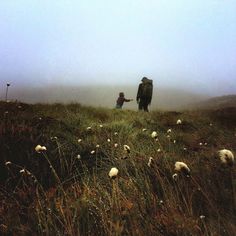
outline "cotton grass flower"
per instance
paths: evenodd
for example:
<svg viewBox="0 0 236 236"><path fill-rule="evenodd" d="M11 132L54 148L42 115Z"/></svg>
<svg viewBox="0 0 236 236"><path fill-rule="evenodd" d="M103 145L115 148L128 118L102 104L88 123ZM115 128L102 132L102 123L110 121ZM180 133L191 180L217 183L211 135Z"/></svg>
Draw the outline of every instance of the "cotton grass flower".
<svg viewBox="0 0 236 236"><path fill-rule="evenodd" d="M124 147L124 151L128 153L130 153L130 147L127 145L122 146Z"/></svg>
<svg viewBox="0 0 236 236"><path fill-rule="evenodd" d="M157 139L158 135L156 131L154 131L151 133L151 137L154 139Z"/></svg>
<svg viewBox="0 0 236 236"><path fill-rule="evenodd" d="M93 155L94 153L95 155L95 150L92 150L90 153Z"/></svg>
<svg viewBox="0 0 236 236"><path fill-rule="evenodd" d="M157 152L161 152L161 151L160 147L157 151Z"/></svg>
<svg viewBox="0 0 236 236"><path fill-rule="evenodd" d="M142 131L143 132L147 131L147 129L145 128L143 128Z"/></svg>
<svg viewBox="0 0 236 236"><path fill-rule="evenodd" d="M40 153L47 150L48 149L44 146L38 145L35 147L35 151L38 153Z"/></svg>
<svg viewBox="0 0 236 236"><path fill-rule="evenodd" d="M188 166L183 162L176 162L175 165L175 170L178 172L182 172L183 173L187 176L189 176L190 172L190 170Z"/></svg>
<svg viewBox="0 0 236 236"><path fill-rule="evenodd" d="M149 160L147 165L148 165L150 168L153 160L153 157L149 157Z"/></svg>
<svg viewBox="0 0 236 236"><path fill-rule="evenodd" d="M91 128L90 126L86 128L87 131L91 131L92 130L92 126Z"/></svg>
<svg viewBox="0 0 236 236"><path fill-rule="evenodd" d="M114 146L116 149L118 147L118 143L115 143Z"/></svg>
<svg viewBox="0 0 236 236"><path fill-rule="evenodd" d="M96 148L99 148L101 146L98 144L97 143Z"/></svg>
<svg viewBox="0 0 236 236"><path fill-rule="evenodd" d="M173 130L169 129L168 128L167 133L171 133L172 131Z"/></svg>
<svg viewBox="0 0 236 236"><path fill-rule="evenodd" d="M6 166L13 164L9 161L8 161L6 162L5 163Z"/></svg>
<svg viewBox="0 0 236 236"><path fill-rule="evenodd" d="M114 135L117 136L118 134L118 132L114 132Z"/></svg>
<svg viewBox="0 0 236 236"><path fill-rule="evenodd" d="M205 219L205 216L204 215L200 215L199 217L201 220Z"/></svg>
<svg viewBox="0 0 236 236"><path fill-rule="evenodd" d="M115 167L111 168L111 170L109 172L109 177L112 179L116 178L118 174L119 170Z"/></svg>
<svg viewBox="0 0 236 236"><path fill-rule="evenodd" d="M218 154L220 159L223 164L228 164L226 165L232 166L234 162L234 156L232 152L231 151L226 149L223 149L219 151L218 150Z"/></svg>
<svg viewBox="0 0 236 236"><path fill-rule="evenodd" d="M172 179L176 181L177 181L178 175L179 174L175 173L172 175Z"/></svg>
<svg viewBox="0 0 236 236"><path fill-rule="evenodd" d="M101 128L103 128L103 125L101 124L98 126Z"/></svg>
<svg viewBox="0 0 236 236"><path fill-rule="evenodd" d="M19 171L21 174L25 174L26 172L26 170L25 169L22 169Z"/></svg>
<svg viewBox="0 0 236 236"><path fill-rule="evenodd" d="M173 140L174 145L176 142L176 140Z"/></svg>
<svg viewBox="0 0 236 236"><path fill-rule="evenodd" d="M179 118L176 122L177 126L178 125L182 124L182 120L180 119Z"/></svg>
<svg viewBox="0 0 236 236"><path fill-rule="evenodd" d="M76 159L80 160L81 159L81 155L79 153L76 157Z"/></svg>
<svg viewBox="0 0 236 236"><path fill-rule="evenodd" d="M201 142L200 141L199 146L202 146L204 144Z"/></svg>
<svg viewBox="0 0 236 236"><path fill-rule="evenodd" d="M77 139L78 143L82 142L82 139L78 139L78 141Z"/></svg>
<svg viewBox="0 0 236 236"><path fill-rule="evenodd" d="M55 141L53 140L57 140L59 139L55 136L50 138L52 139L50 140Z"/></svg>
<svg viewBox="0 0 236 236"><path fill-rule="evenodd" d="M109 139L108 137L107 142L109 142L110 144L111 140L110 137Z"/></svg>

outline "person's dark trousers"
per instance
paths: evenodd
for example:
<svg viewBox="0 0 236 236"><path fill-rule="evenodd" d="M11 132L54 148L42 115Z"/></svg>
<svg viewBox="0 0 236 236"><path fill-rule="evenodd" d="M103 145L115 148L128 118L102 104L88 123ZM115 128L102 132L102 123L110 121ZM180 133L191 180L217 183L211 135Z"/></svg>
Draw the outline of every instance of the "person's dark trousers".
<svg viewBox="0 0 236 236"><path fill-rule="evenodd" d="M144 99L140 99L139 104L139 110L144 110L145 112L149 112L148 107L148 101Z"/></svg>

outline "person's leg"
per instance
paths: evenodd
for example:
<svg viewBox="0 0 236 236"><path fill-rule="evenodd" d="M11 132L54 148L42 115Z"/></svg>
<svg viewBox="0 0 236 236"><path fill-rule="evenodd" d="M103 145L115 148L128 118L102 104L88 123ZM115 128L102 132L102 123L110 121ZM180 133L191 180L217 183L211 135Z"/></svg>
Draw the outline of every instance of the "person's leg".
<svg viewBox="0 0 236 236"><path fill-rule="evenodd" d="M140 99L138 106L139 110L142 110L143 108L143 101Z"/></svg>
<svg viewBox="0 0 236 236"><path fill-rule="evenodd" d="M148 102L145 98L145 100L143 100L143 108L145 112L149 112L148 107Z"/></svg>
<svg viewBox="0 0 236 236"><path fill-rule="evenodd" d="M145 103L143 106L145 112L149 112L148 107L148 103Z"/></svg>

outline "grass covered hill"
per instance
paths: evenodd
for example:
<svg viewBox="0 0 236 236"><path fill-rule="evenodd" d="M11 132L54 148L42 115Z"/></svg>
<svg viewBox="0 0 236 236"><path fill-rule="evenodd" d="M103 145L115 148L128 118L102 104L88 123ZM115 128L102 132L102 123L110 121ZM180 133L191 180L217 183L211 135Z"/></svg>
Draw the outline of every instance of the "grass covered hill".
<svg viewBox="0 0 236 236"><path fill-rule="evenodd" d="M222 149L228 149L234 153L236 145L236 109L224 109L215 111L157 112L146 113L134 111L87 107L76 104L34 104L10 103L0 102L0 235L195 235L236 235L236 229L236 173L232 155L228 152L220 157L218 151Z"/></svg>
<svg viewBox="0 0 236 236"><path fill-rule="evenodd" d="M189 109L191 107L194 109L198 108L199 109L223 109L227 107L236 108L236 95L226 95L224 96L215 97L208 99L204 100L200 102L196 102L191 105L189 105Z"/></svg>

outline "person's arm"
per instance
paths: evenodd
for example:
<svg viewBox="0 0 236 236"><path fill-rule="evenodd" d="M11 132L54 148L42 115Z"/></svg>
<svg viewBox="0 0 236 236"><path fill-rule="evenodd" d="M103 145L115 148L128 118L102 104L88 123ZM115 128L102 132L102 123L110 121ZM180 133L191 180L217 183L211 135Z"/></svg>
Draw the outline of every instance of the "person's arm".
<svg viewBox="0 0 236 236"><path fill-rule="evenodd" d="M133 101L133 99L128 99L124 98L124 101L127 102Z"/></svg>

